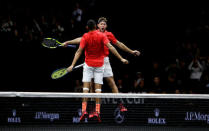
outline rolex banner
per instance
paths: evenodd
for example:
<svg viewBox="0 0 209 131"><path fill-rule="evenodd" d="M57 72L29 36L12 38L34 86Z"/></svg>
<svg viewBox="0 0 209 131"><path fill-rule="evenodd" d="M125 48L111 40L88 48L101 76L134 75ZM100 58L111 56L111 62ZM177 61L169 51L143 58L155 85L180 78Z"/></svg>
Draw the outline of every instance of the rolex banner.
<svg viewBox="0 0 209 131"><path fill-rule="evenodd" d="M87 117L81 121L80 120L82 113L81 105L82 107L81 99L77 98L8 98L2 97L0 100L0 125L67 125L79 125L98 124L102 125L123 126L123 125L128 126L171 126L200 126L209 127L209 100L193 99L149 99L137 98L117 99L109 98L101 99L101 115L100 113L101 123L96 119L91 118ZM87 106L87 110L88 116L95 111L95 104L94 99L89 99ZM127 111L121 111L121 105L125 107Z"/></svg>

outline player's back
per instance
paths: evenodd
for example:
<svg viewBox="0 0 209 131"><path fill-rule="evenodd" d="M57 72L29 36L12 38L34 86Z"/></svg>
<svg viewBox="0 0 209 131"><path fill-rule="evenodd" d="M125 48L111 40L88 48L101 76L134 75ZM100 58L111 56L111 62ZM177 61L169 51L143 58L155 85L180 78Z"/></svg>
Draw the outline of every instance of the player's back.
<svg viewBox="0 0 209 131"><path fill-rule="evenodd" d="M95 30L96 31L91 31L87 33L86 32L83 36L83 40L85 41L85 62L90 66L98 67L103 65L104 61L104 48L105 44L107 44L109 42L106 36L102 33Z"/></svg>

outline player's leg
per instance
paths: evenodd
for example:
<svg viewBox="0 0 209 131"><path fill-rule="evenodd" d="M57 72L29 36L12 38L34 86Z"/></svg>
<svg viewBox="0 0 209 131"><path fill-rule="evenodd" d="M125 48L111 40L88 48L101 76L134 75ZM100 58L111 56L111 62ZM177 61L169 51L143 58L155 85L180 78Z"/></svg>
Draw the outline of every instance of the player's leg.
<svg viewBox="0 0 209 131"><path fill-rule="evenodd" d="M112 69L110 64L109 59L107 56L104 60L104 72L103 76L107 82L109 86L112 90L113 93L119 93L118 88L114 80ZM119 100L118 98L118 103L121 103L119 104L120 108L120 111L124 112L122 111L127 111L127 110Z"/></svg>
<svg viewBox="0 0 209 131"><path fill-rule="evenodd" d="M119 93L118 89L116 85L113 77L106 77L105 79L110 87L111 87L113 93ZM127 108L123 106L123 105L120 100L121 99L118 99L118 103L120 103L119 106L121 112L127 111Z"/></svg>
<svg viewBox="0 0 209 131"><path fill-rule="evenodd" d="M96 112L100 114L100 105L101 103L100 98L96 98L95 101L96 99ZM102 89L101 90L102 85L100 84L95 83L95 93L101 93Z"/></svg>
<svg viewBox="0 0 209 131"><path fill-rule="evenodd" d="M92 79L90 85L90 93L94 93L95 90L94 87L95 89L94 84L94 79Z"/></svg>
<svg viewBox="0 0 209 131"><path fill-rule="evenodd" d="M100 98L95 98L96 103L95 110L95 111L90 114L89 117L89 118L93 118L99 120L97 121L101 122L100 115L101 100ZM102 85L100 84L95 83L94 86L95 84L95 93L101 93L102 89L101 90Z"/></svg>
<svg viewBox="0 0 209 131"><path fill-rule="evenodd" d="M103 82L103 78L104 66L96 68L95 67L94 76L94 83L95 87L94 85L95 89L95 93L101 93L102 90L101 89ZM96 112L99 113L100 113L100 98L96 98Z"/></svg>
<svg viewBox="0 0 209 131"><path fill-rule="evenodd" d="M95 92L94 79L91 80L90 89L90 93L94 93ZM95 98L90 98L90 101L95 101Z"/></svg>
<svg viewBox="0 0 209 131"><path fill-rule="evenodd" d="M113 76L109 76L111 77L105 77L105 79L107 82L107 83L112 90L113 93L119 93L118 88L114 80Z"/></svg>
<svg viewBox="0 0 209 131"><path fill-rule="evenodd" d="M93 68L88 66L85 64L84 63L83 72L83 79L82 77L83 85L83 93L89 93L89 91L91 80L93 76ZM83 98L82 101L82 117L81 115L80 120L83 120L87 115L87 110L86 112L87 106L87 100L88 100L87 98Z"/></svg>
<svg viewBox="0 0 209 131"><path fill-rule="evenodd" d="M91 82L83 82L83 93L89 93L90 83ZM82 112L86 112L87 104L88 98L83 98L82 101Z"/></svg>
<svg viewBox="0 0 209 131"><path fill-rule="evenodd" d="M107 82L107 83L111 89L113 93L118 93L119 92L114 80L113 75L112 69L110 64L109 59L108 57L105 57L104 62L104 72L103 76Z"/></svg>
<svg viewBox="0 0 209 131"><path fill-rule="evenodd" d="M101 93L102 89L101 89L103 82L103 78L104 66L100 67L95 68L94 73L94 81L95 93ZM96 99L96 108L94 114L93 112L93 116L97 118L99 122L101 122L100 117L100 106L101 102L100 98L96 98L95 101Z"/></svg>

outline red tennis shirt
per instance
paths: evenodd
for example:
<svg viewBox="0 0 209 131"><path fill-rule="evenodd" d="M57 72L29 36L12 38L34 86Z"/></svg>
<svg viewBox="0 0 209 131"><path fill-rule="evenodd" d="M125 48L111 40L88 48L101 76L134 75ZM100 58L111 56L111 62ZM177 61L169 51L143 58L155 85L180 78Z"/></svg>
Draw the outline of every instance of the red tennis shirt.
<svg viewBox="0 0 209 131"><path fill-rule="evenodd" d="M85 62L88 66L95 67L99 67L103 66L104 63L105 51L104 49L109 42L108 38L102 33L95 30L96 31L91 31L83 35L80 43L80 47L84 49L85 49Z"/></svg>
<svg viewBox="0 0 209 131"><path fill-rule="evenodd" d="M102 32L102 33L106 35L108 39L112 44L116 44L117 43L117 39L115 37L112 32L104 31L106 32ZM109 50L107 46L104 47L105 53L104 52L105 56L106 58L109 54ZM100 32L99 30L96 31Z"/></svg>

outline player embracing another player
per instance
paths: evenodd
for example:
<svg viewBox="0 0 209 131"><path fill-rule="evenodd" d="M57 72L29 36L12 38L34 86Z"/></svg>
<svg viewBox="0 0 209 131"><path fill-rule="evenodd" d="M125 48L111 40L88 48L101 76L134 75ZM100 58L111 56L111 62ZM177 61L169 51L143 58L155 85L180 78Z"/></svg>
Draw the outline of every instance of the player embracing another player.
<svg viewBox="0 0 209 131"><path fill-rule="evenodd" d="M73 68L80 57L83 51L85 50L85 63L83 69L83 76L82 80L83 84L83 93L88 93L89 91L90 86L92 78L94 79L94 85L95 93L101 93L102 90L101 87L103 83L103 80L105 68L106 53L107 49L109 54L109 49L123 64L128 64L128 61L120 56L120 55L117 51L110 43L106 35L103 33L96 30L96 22L93 20L89 20L87 23L87 27L89 31L89 32L84 34L81 39L80 41L80 45L78 49L75 54L72 64L66 69L70 72ZM82 115L80 118L81 122L84 118L88 117L88 112L86 111L87 105L87 98L83 98L82 103ZM96 117L100 122L100 98L96 98L96 107L95 111L92 116Z"/></svg>

